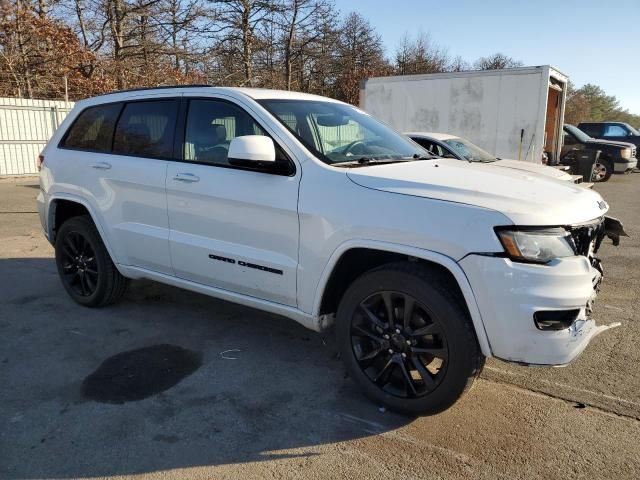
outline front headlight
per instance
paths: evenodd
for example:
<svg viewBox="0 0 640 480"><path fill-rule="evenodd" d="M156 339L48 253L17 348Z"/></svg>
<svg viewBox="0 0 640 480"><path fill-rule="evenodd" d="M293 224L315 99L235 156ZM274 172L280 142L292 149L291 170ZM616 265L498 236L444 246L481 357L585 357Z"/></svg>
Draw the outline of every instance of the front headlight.
<svg viewBox="0 0 640 480"><path fill-rule="evenodd" d="M521 230L505 228L499 228L496 232L506 252L511 259L515 261L541 263L546 263L556 258L568 257L576 255L570 233L564 229L560 228L532 229L525 229Z"/></svg>
<svg viewBox="0 0 640 480"><path fill-rule="evenodd" d="M631 157L631 153L632 153L630 148L626 148L621 151L621 157L626 159L630 159Z"/></svg>

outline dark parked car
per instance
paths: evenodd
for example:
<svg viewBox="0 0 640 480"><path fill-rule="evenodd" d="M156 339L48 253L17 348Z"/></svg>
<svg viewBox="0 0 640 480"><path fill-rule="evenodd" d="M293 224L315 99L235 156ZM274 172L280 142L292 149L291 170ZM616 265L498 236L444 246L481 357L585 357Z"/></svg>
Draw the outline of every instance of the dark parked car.
<svg viewBox="0 0 640 480"><path fill-rule="evenodd" d="M600 150L600 155L594 166L592 180L596 182L607 181L610 177L612 173L624 173L634 169L637 164L635 144L629 143L594 139L578 128L572 125L564 124L564 137L561 158L561 163L567 164L573 155L582 150Z"/></svg>
<svg viewBox="0 0 640 480"><path fill-rule="evenodd" d="M636 148L640 148L640 132L629 124L622 122L583 122L578 124L578 128L593 138L615 141L620 141L634 144Z"/></svg>

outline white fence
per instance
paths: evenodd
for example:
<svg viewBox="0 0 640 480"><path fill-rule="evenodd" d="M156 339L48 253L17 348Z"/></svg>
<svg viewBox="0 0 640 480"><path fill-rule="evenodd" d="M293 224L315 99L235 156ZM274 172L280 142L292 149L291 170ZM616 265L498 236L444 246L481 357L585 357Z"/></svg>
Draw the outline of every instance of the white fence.
<svg viewBox="0 0 640 480"><path fill-rule="evenodd" d="M45 100L39 100L8 98L0 98L0 176L9 175L28 175L37 173L37 157L64 118L74 105L70 102Z"/></svg>

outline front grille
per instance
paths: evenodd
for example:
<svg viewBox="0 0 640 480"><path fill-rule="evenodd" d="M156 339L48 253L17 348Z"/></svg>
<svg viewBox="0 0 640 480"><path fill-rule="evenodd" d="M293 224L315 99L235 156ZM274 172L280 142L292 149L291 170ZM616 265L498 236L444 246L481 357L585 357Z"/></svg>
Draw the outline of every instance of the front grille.
<svg viewBox="0 0 640 480"><path fill-rule="evenodd" d="M576 254L588 257L593 245L593 254L597 251L599 244L602 239L604 232L604 219L600 219L597 221L589 224L570 227L569 229Z"/></svg>
<svg viewBox="0 0 640 480"><path fill-rule="evenodd" d="M631 153L632 158L636 158L637 149L636 148L632 148Z"/></svg>

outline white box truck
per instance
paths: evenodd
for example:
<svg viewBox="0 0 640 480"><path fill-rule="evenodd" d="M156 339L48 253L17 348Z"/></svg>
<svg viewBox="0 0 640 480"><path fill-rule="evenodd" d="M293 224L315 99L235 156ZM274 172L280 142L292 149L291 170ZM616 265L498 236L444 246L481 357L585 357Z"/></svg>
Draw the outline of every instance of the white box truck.
<svg viewBox="0 0 640 480"><path fill-rule="evenodd" d="M471 71L416 75L370 78L362 81L360 95L360 107L400 131L417 131L447 133L466 138L499 158L517 159L540 163L545 151L551 164L557 163L562 148L562 133L568 77L552 66L538 66L486 71Z"/></svg>

